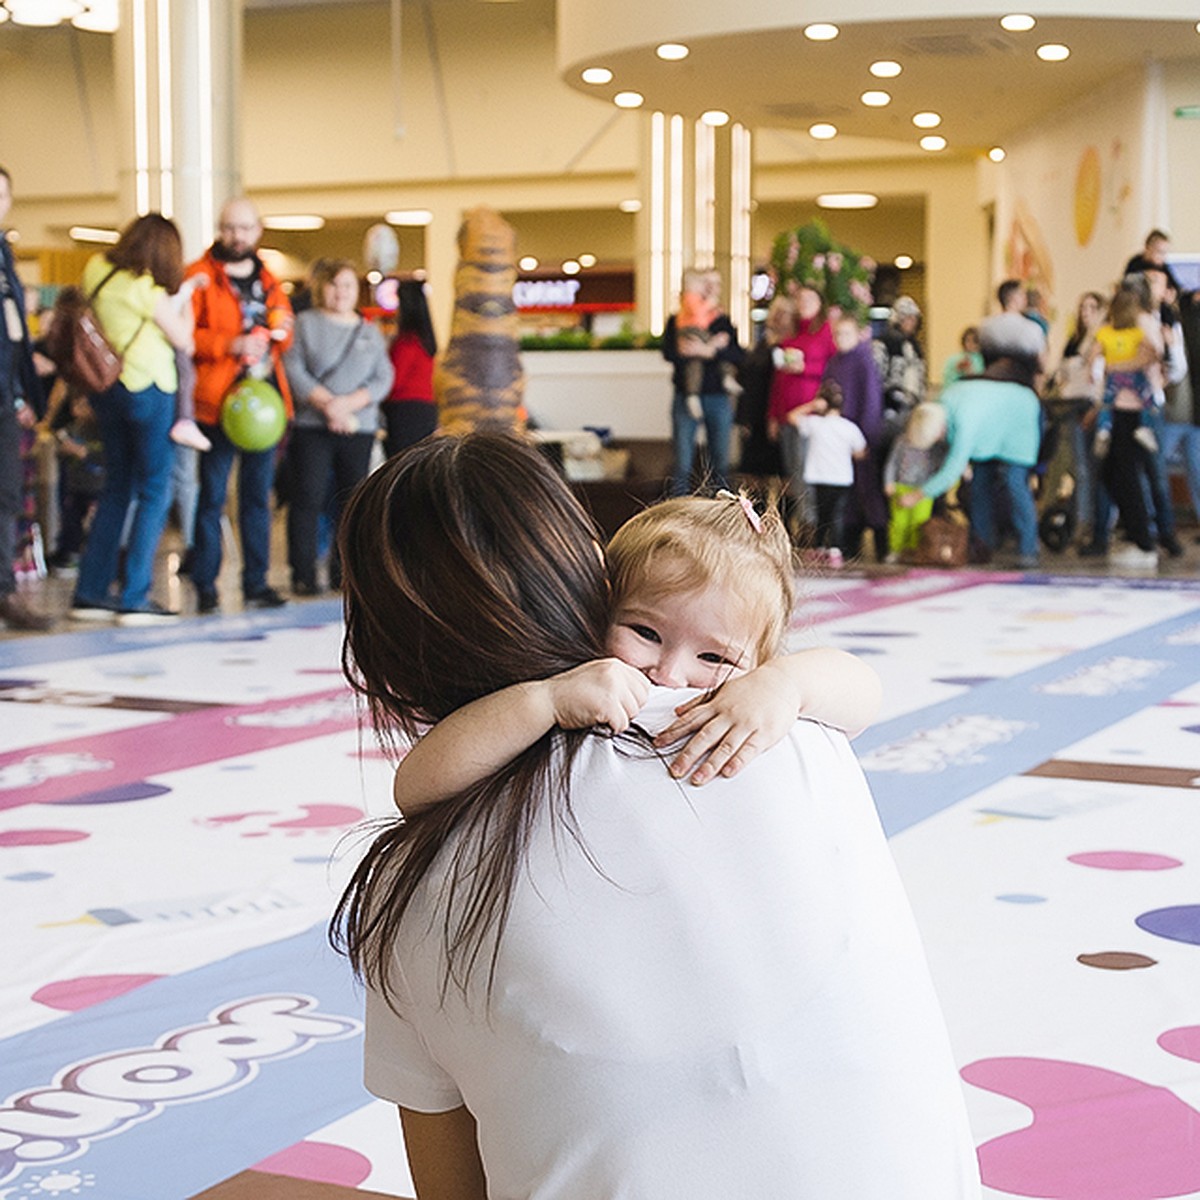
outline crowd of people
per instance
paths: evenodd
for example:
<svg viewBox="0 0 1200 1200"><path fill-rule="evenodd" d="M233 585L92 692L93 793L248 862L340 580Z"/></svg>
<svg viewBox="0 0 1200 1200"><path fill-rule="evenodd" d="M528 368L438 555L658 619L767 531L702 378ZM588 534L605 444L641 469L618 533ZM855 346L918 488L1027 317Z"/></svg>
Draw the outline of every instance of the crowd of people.
<svg viewBox="0 0 1200 1200"><path fill-rule="evenodd" d="M111 387L90 394L57 369L47 341L54 310L43 313L35 340L8 240L0 235L0 302L5 314L0 346L0 619L14 629L39 630L53 625L17 588L18 537L46 526L57 529L57 541L44 555L49 570L77 572L70 619L145 626L178 618L150 596L153 567L171 510L176 511L183 548L178 573L191 579L199 614L218 611L227 499L235 466L242 606L275 609L288 601L269 581L275 496L286 491L288 563L293 596L319 594L318 558L328 551L328 585L337 588L341 572L331 534L347 496L368 471L382 422L390 455L429 434L437 424L431 379L437 346L422 284L402 284L396 334L389 346L378 326L359 315L359 272L350 261L319 259L309 279L310 308L296 315L288 291L257 252L263 228L255 204L238 196L222 207L215 241L196 262L185 266L178 228L159 213L131 220L112 247L89 258L80 287L103 338L120 359L120 374ZM284 443L260 448L237 444L222 423L222 406L242 380L263 380L278 392L289 426ZM37 523L31 513L41 444L57 464L53 520ZM12 204L11 178L0 167L0 227Z"/></svg>
<svg viewBox="0 0 1200 1200"><path fill-rule="evenodd" d="M1193 507L1200 518L1200 431L1189 412L1175 412L1170 405L1188 371L1179 311L1193 304L1167 264L1168 237L1154 229L1110 292L1090 291L1080 298L1075 329L1057 362L1050 353L1042 294L1018 279L1007 279L997 288L997 310L964 329L960 352L949 357L935 390L920 339L921 309L910 296L897 296L884 327L873 330L846 313L829 312L818 289L804 286L772 298L758 343L745 352L720 305L719 281L712 272L689 275L678 314L667 323L662 354L674 364L672 492L680 496L695 488L695 439L702 420L706 431L706 484L726 488L732 470L730 425L740 429L742 475L780 478L794 536L833 567L862 552L868 530L878 560L921 561L922 529L938 510L964 513L970 528L966 554L973 562L987 562L1011 540L1018 568L1038 566L1042 542L1058 551L1073 543L1080 556L1107 554L1116 565L1152 568L1162 555L1181 556L1168 480L1169 465L1184 466Z"/></svg>

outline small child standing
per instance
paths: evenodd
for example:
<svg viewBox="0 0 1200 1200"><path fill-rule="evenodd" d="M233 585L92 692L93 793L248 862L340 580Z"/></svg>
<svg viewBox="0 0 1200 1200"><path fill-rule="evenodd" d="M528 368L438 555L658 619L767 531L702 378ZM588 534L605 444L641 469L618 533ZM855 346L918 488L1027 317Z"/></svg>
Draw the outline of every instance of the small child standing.
<svg viewBox="0 0 1200 1200"><path fill-rule="evenodd" d="M105 478L103 452L98 423L87 396L76 391L69 399L69 420L55 431L56 447L61 469L59 492L60 526L56 547L47 564L59 571L76 567L83 544L87 520L94 507L103 488Z"/></svg>
<svg viewBox="0 0 1200 1200"><path fill-rule="evenodd" d="M804 471L805 483L814 488L817 513L816 543L819 549L824 550L828 565L836 568L843 565L845 550L845 513L853 487L855 461L865 459L868 453L866 438L860 428L842 415L843 393L837 382L827 379L820 385L812 410L798 416L795 422L807 444Z"/></svg>
<svg viewBox="0 0 1200 1200"><path fill-rule="evenodd" d="M707 345L711 338L710 327L721 311L714 299L709 272L693 270L685 273L676 322L676 336L680 339L693 339ZM705 360L697 357L690 357L684 360L684 379L687 402L694 416L700 417L699 398L702 388Z"/></svg>
<svg viewBox="0 0 1200 1200"><path fill-rule="evenodd" d="M934 402L922 402L914 407L893 445L884 469L884 490L889 499L888 562L897 562L903 553L917 550L920 530L932 514L933 498L924 497L911 507L904 507L899 502L901 496L919 489L941 466L946 454L946 414L942 406Z"/></svg>
<svg viewBox="0 0 1200 1200"><path fill-rule="evenodd" d="M496 771L556 727L571 729L606 723L615 734L625 730L645 703L651 685L707 689L675 709L678 719L656 737L655 745L669 748L690 737L668 765L672 774L695 785L734 775L754 757L783 738L798 718L806 717L856 734L872 720L880 699L879 679L868 665L841 650L820 648L779 656L795 600L794 552L783 520L773 508L760 515L747 498L724 492L713 498L681 497L653 505L624 523L607 548L613 603L607 650L616 657L592 661L559 675L514 686L464 705L431 728L399 763L394 782L394 800L406 814L450 798Z"/></svg>

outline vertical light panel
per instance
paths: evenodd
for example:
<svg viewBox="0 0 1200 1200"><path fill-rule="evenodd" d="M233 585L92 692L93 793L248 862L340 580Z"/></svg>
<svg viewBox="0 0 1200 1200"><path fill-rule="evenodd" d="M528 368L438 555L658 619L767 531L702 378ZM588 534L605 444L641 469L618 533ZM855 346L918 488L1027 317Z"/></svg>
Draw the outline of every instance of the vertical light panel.
<svg viewBox="0 0 1200 1200"><path fill-rule="evenodd" d="M134 197L136 213L140 216L150 211L150 196L148 64L147 53L148 40L146 0L133 0L131 28L133 55L134 123Z"/></svg>
<svg viewBox="0 0 1200 1200"><path fill-rule="evenodd" d="M745 339L750 337L751 226L751 135L749 130L739 124L734 124L731 131L730 168L731 172L730 191L730 312L731 318Z"/></svg>
<svg viewBox="0 0 1200 1200"><path fill-rule="evenodd" d="M694 266L704 269L713 268L716 260L716 130L700 120L694 123L694 231Z"/></svg>
<svg viewBox="0 0 1200 1200"><path fill-rule="evenodd" d="M213 36L210 0L197 0L195 5L197 50L197 78L199 93L198 127L199 131L199 177L194 186L198 186L200 198L199 211L199 225L208 237L215 228L213 117Z"/></svg>
<svg viewBox="0 0 1200 1200"><path fill-rule="evenodd" d="M171 0L158 0L156 25L157 39L157 79L159 154L159 210L168 218L174 217L174 158L172 104L173 91L171 41Z"/></svg>
<svg viewBox="0 0 1200 1200"><path fill-rule="evenodd" d="M685 148L684 143L685 124L682 115L675 114L670 117L668 150L669 154L669 170L666 291L673 305L681 287L684 262L684 165Z"/></svg>
<svg viewBox="0 0 1200 1200"><path fill-rule="evenodd" d="M656 336L662 333L665 326L666 300L665 253L666 241L666 124L663 112L653 112L650 122L650 203L649 226L650 248L650 315L650 332Z"/></svg>

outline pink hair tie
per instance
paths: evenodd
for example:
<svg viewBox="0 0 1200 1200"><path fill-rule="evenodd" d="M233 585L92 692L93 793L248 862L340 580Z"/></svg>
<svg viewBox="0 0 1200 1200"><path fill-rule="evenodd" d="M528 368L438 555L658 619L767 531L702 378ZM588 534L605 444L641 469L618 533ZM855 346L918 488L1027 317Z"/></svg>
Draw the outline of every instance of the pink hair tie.
<svg viewBox="0 0 1200 1200"><path fill-rule="evenodd" d="M750 499L744 495L737 495L727 490L722 490L717 493L717 498L733 500L738 503L754 531L758 533L762 533L762 523L759 515L754 508Z"/></svg>

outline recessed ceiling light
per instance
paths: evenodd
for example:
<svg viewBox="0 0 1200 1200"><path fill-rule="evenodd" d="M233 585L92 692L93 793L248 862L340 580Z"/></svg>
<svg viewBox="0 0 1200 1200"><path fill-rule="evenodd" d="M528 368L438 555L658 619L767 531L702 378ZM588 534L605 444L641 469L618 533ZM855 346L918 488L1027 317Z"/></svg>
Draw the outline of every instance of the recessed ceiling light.
<svg viewBox="0 0 1200 1200"><path fill-rule="evenodd" d="M604 67L590 67L585 69L581 73L581 78L584 83L595 85L602 85L611 82L614 73L609 69Z"/></svg>
<svg viewBox="0 0 1200 1200"><path fill-rule="evenodd" d="M1069 57L1070 51L1068 47L1062 44L1048 43L1038 47L1036 53L1040 60L1051 62L1063 61Z"/></svg>
<svg viewBox="0 0 1200 1200"><path fill-rule="evenodd" d="M1010 32L1025 32L1034 28L1036 24L1035 18L1027 14L1010 14L1001 18L1000 23L1002 28Z"/></svg>
<svg viewBox="0 0 1200 1200"><path fill-rule="evenodd" d="M385 213L385 220L390 224L398 226L424 226L430 224L433 219L433 214L428 210L414 209L412 210L393 210Z"/></svg>
<svg viewBox="0 0 1200 1200"><path fill-rule="evenodd" d="M579 265L584 268L590 268L596 265L597 260L595 255L590 253L585 253L578 256Z"/></svg>
<svg viewBox="0 0 1200 1200"><path fill-rule="evenodd" d="M580 272L581 266L579 262L575 260L566 260L561 264L561 269L564 274L572 276Z"/></svg>
<svg viewBox="0 0 1200 1200"><path fill-rule="evenodd" d="M942 118L938 113L929 111L924 111L913 114L912 121L915 127L928 129L935 128L941 124Z"/></svg>
<svg viewBox="0 0 1200 1200"><path fill-rule="evenodd" d="M934 152L940 151L946 148L947 142L944 136L938 135L925 135L920 139L919 144L923 150Z"/></svg>
<svg viewBox="0 0 1200 1200"><path fill-rule="evenodd" d="M620 201L618 207L621 212L629 214L634 214L640 212L642 208L642 203L639 199L633 198Z"/></svg>
<svg viewBox="0 0 1200 1200"><path fill-rule="evenodd" d="M668 42L658 45L655 52L658 57L665 61L679 61L686 58L690 52L686 45Z"/></svg>
<svg viewBox="0 0 1200 1200"><path fill-rule="evenodd" d="M870 65L869 70L872 75L878 78L893 78L899 76L902 71L901 65L897 62L890 60L879 60Z"/></svg>
<svg viewBox="0 0 1200 1200"><path fill-rule="evenodd" d="M829 209L867 209L875 207L878 203L878 197L870 193L845 192L847 193L827 193L818 195L815 202L819 207Z"/></svg>
<svg viewBox="0 0 1200 1200"><path fill-rule="evenodd" d="M826 23L814 23L804 27L804 34L808 39L816 41L827 41L835 39L840 31L837 25Z"/></svg>
<svg viewBox="0 0 1200 1200"><path fill-rule="evenodd" d="M997 163L1004 161L1006 157L1006 151L1001 147L997 146L989 149L988 156L991 161Z"/></svg>
<svg viewBox="0 0 1200 1200"><path fill-rule="evenodd" d="M870 107L883 107L887 105L891 102L891 97L888 92L880 90L869 90L861 94L860 100L863 104Z"/></svg>
<svg viewBox="0 0 1200 1200"><path fill-rule="evenodd" d="M728 113L722 110L709 110L701 114L700 121L707 125L714 127L720 127L729 123L730 117Z"/></svg>
<svg viewBox="0 0 1200 1200"><path fill-rule="evenodd" d="M817 123L809 127L808 133L814 138L820 140L828 140L836 137L838 131L836 127L829 123Z"/></svg>
<svg viewBox="0 0 1200 1200"><path fill-rule="evenodd" d="M292 215L269 215L262 218L263 229L278 231L316 231L322 229L325 224L325 219L319 215L299 214Z"/></svg>
<svg viewBox="0 0 1200 1200"><path fill-rule="evenodd" d="M617 107L628 109L640 108L644 102L644 98L642 94L635 91L623 91L617 93L612 100Z"/></svg>
<svg viewBox="0 0 1200 1200"><path fill-rule="evenodd" d="M520 269L527 272L536 270L540 262L535 256L527 255L518 260L518 265Z"/></svg>
<svg viewBox="0 0 1200 1200"><path fill-rule="evenodd" d="M893 261L895 266L899 269L904 270L911 268L914 262L913 258L906 254L900 254L895 257Z"/></svg>

